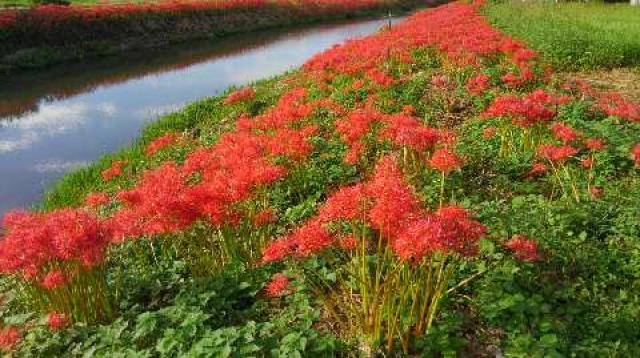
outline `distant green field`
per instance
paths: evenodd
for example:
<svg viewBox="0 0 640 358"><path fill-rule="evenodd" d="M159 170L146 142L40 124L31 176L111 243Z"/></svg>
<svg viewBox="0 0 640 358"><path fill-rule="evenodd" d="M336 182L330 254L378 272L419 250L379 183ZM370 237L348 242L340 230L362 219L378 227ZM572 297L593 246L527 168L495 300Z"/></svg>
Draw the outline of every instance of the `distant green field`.
<svg viewBox="0 0 640 358"><path fill-rule="evenodd" d="M508 33L525 40L531 46L543 52L550 62L561 69L576 70L640 65L640 7L633 7L627 4L581 3L564 3L508 1L499 3L489 3L484 10L493 23Z"/></svg>

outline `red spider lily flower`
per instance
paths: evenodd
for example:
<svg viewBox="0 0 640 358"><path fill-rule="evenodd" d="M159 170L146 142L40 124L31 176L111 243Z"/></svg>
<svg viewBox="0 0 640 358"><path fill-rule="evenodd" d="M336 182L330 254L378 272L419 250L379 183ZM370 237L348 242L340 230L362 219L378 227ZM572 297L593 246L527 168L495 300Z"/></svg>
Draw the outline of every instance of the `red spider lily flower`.
<svg viewBox="0 0 640 358"><path fill-rule="evenodd" d="M366 185L368 195L375 200L368 213L368 219L371 225L387 239L392 240L401 232L407 221L415 217L419 216L419 210L418 201L411 189L406 183L401 170L393 158L386 156L379 161L375 167L372 179Z"/></svg>
<svg viewBox="0 0 640 358"><path fill-rule="evenodd" d="M254 216L253 221L253 225L258 226L262 226L276 222L278 219L277 215L276 215L272 209L264 209Z"/></svg>
<svg viewBox="0 0 640 358"><path fill-rule="evenodd" d="M93 214L81 209L62 209L47 213L37 213L14 215L5 220L6 232L0 243L0 271L7 273L14 273L28 270L31 276L35 276L51 263L71 261L89 268L101 263L107 243L107 239L101 224Z"/></svg>
<svg viewBox="0 0 640 358"><path fill-rule="evenodd" d="M454 146L457 141L457 137L456 133L452 130L441 129L440 132L439 137L439 141L442 145L442 146L446 148L450 148Z"/></svg>
<svg viewBox="0 0 640 358"><path fill-rule="evenodd" d="M601 109L607 114L611 116L616 116L634 122L640 122L640 104L629 101L623 98L621 94L615 92L603 93L599 94L592 91L596 98Z"/></svg>
<svg viewBox="0 0 640 358"><path fill-rule="evenodd" d="M469 79L466 85L466 88L470 94L478 96L483 95L489 87L489 82L491 78L490 76L482 74L477 76Z"/></svg>
<svg viewBox="0 0 640 358"><path fill-rule="evenodd" d="M170 132L163 135L159 137L154 140L146 147L145 152L146 156L153 156L159 151L175 143L178 139L175 134Z"/></svg>
<svg viewBox="0 0 640 358"><path fill-rule="evenodd" d="M523 48L524 48L524 45L518 41L511 37L505 37L499 45L498 47L499 51L500 51L506 54L514 53Z"/></svg>
<svg viewBox="0 0 640 358"><path fill-rule="evenodd" d="M88 194L86 198L85 199L85 204L90 207L97 207L101 205L106 204L110 201L109 196L105 193L98 192L94 192L89 194Z"/></svg>
<svg viewBox="0 0 640 358"><path fill-rule="evenodd" d="M600 187L591 187L590 189L589 187L589 192L593 199L600 199L604 194L604 189Z"/></svg>
<svg viewBox="0 0 640 358"><path fill-rule="evenodd" d="M443 221L447 234L442 238L444 246L449 250L456 252L461 255L470 256L476 255L477 251L477 243L479 239L485 235L487 228L479 222L472 219L468 211L462 207L454 206L445 206L437 210L435 214L439 219Z"/></svg>
<svg viewBox="0 0 640 358"><path fill-rule="evenodd" d="M640 168L640 143L639 143L635 145L632 150L632 155L634 159L636 166L639 166Z"/></svg>
<svg viewBox="0 0 640 358"><path fill-rule="evenodd" d="M255 98L256 92L252 87L245 87L230 94L225 98L224 103L228 105L234 104L240 102L247 101Z"/></svg>
<svg viewBox="0 0 640 358"><path fill-rule="evenodd" d="M365 149L365 145L359 142L354 142L350 147L345 156L345 161L347 164L354 165L358 163Z"/></svg>
<svg viewBox="0 0 640 358"><path fill-rule="evenodd" d="M521 261L532 262L538 260L539 256L537 243L533 240L529 239L522 235L514 235L510 240L505 243L505 247L513 252L516 258Z"/></svg>
<svg viewBox="0 0 640 358"><path fill-rule="evenodd" d="M483 135L484 139L490 139L494 137L497 132L497 128L495 127L488 127L483 129Z"/></svg>
<svg viewBox="0 0 640 358"><path fill-rule="evenodd" d="M578 133L574 129L567 125L562 123L556 122L551 127L554 137L564 143L569 143L575 141L578 137Z"/></svg>
<svg viewBox="0 0 640 358"><path fill-rule="evenodd" d="M585 145L589 150L594 151L598 151L603 149L607 146L604 140L595 138L590 138L585 141Z"/></svg>
<svg viewBox="0 0 640 358"><path fill-rule="evenodd" d="M275 156L286 156L294 160L300 160L306 157L313 150L313 146L307 141L317 132L318 126L306 126L300 129L295 129L283 128L276 131L275 135L265 137L265 147L269 154Z"/></svg>
<svg viewBox="0 0 640 358"><path fill-rule="evenodd" d="M438 170L447 175L452 171L457 169L461 167L463 163L461 158L459 157L453 152L448 149L438 149L433 153L431 158L427 164L432 168Z"/></svg>
<svg viewBox="0 0 640 358"><path fill-rule="evenodd" d="M358 244L358 239L353 235L349 235L345 237L344 237L339 240L339 247L345 250L352 250L356 248Z"/></svg>
<svg viewBox="0 0 640 358"><path fill-rule="evenodd" d="M0 331L0 349L1 349L7 352L12 350L21 340L21 336L19 331L17 327L11 325L6 327Z"/></svg>
<svg viewBox="0 0 640 358"><path fill-rule="evenodd" d="M562 163L569 159L570 157L575 155L578 151L577 149L571 146L563 145L565 146L547 145L540 145L537 151L539 156L548 160L552 162Z"/></svg>
<svg viewBox="0 0 640 358"><path fill-rule="evenodd" d="M548 172L548 167L545 165L541 163L534 163L531 170L527 173L526 177L535 177L544 174Z"/></svg>
<svg viewBox="0 0 640 358"><path fill-rule="evenodd" d="M206 200L210 198L196 196L185 183L184 175L173 162L169 162L158 168L145 173L137 186L131 190L122 192L117 195L118 199L124 203L122 208L106 221L106 226L110 233L111 240L118 242L125 238L174 232L187 227L200 216L201 204L200 200ZM209 201L212 205L215 202Z"/></svg>
<svg viewBox="0 0 640 358"><path fill-rule="evenodd" d="M501 79L508 88L518 88L524 85L526 81L525 80L524 78L514 73L510 72L500 77L502 78Z"/></svg>
<svg viewBox="0 0 640 358"><path fill-rule="evenodd" d="M553 96L541 90L538 90L528 94L521 98L514 95L504 95L496 98L492 104L482 115L487 118L496 117L511 117L514 123L523 127L527 127L543 121L549 120L556 116L555 106L567 100L563 97L559 96Z"/></svg>
<svg viewBox="0 0 640 358"><path fill-rule="evenodd" d="M267 297L278 297L283 295L288 292L288 288L290 284L290 280L282 273L277 273L279 274L275 274L265 288L265 293Z"/></svg>
<svg viewBox="0 0 640 358"><path fill-rule="evenodd" d="M47 324L50 330L55 331L63 329L67 327L70 323L70 322L66 314L60 313L55 311L49 313L47 317Z"/></svg>
<svg viewBox="0 0 640 358"><path fill-rule="evenodd" d="M438 88L443 89L447 88L450 84L450 81L448 76L444 75L434 75L431 79L431 83L434 87Z"/></svg>
<svg viewBox="0 0 640 358"><path fill-rule="evenodd" d="M323 227L323 223L320 220L312 219L294 231L286 237L271 242L263 251L262 263L280 261L288 256L307 257L316 253L330 246L334 243L334 239L328 231Z"/></svg>
<svg viewBox="0 0 640 358"><path fill-rule="evenodd" d="M359 80L354 81L351 87L352 90L356 91L361 89L365 87L365 81L361 79L357 79Z"/></svg>
<svg viewBox="0 0 640 358"><path fill-rule="evenodd" d="M267 263L280 261L292 255L296 246L296 242L295 238L291 237L287 237L270 242L267 246L263 251L262 262L266 264Z"/></svg>
<svg viewBox="0 0 640 358"><path fill-rule="evenodd" d="M429 215L423 219L412 222L408 227L393 243L393 247L394 251L398 257L404 260L414 260L419 261L425 256L432 252L445 250L441 235L444 231L442 221L433 215Z"/></svg>
<svg viewBox="0 0 640 358"><path fill-rule="evenodd" d="M323 226L323 224L318 220L311 220L295 231L292 237L295 238L296 245L295 252L296 255L302 257L307 257L320 251L332 245L334 241L333 237L329 233Z"/></svg>
<svg viewBox="0 0 640 358"><path fill-rule="evenodd" d="M46 289L49 290L57 288L67 283L67 279L64 273L60 270L53 270L55 271L48 272L45 276L41 283L41 286Z"/></svg>
<svg viewBox="0 0 640 358"><path fill-rule="evenodd" d="M537 53L534 51L530 49L522 48L523 49L518 49L511 57L511 59L515 62L520 63L524 63L528 62L537 57Z"/></svg>
<svg viewBox="0 0 640 358"><path fill-rule="evenodd" d="M383 116L381 113L371 109L360 109L352 112L345 118L336 121L336 129L343 139L343 140L349 144L353 144L358 141L367 134L370 130L371 125L375 122L380 120Z"/></svg>
<svg viewBox="0 0 640 358"><path fill-rule="evenodd" d="M125 160L120 160L118 161L113 161L111 167L105 170L101 173L103 180L108 181L109 181L116 177L121 175L123 172L123 167L127 165L129 161Z"/></svg>
<svg viewBox="0 0 640 358"><path fill-rule="evenodd" d="M385 117L386 126L381 133L381 137L389 140L395 144L408 147L418 151L423 151L432 148L437 142L440 136L438 129L423 126L418 119L402 114L389 115Z"/></svg>
<svg viewBox="0 0 640 358"><path fill-rule="evenodd" d="M469 256L477 254L477 241L486 234L486 229L482 224L470 218L469 214L465 209L454 206L448 206L440 209L435 213L411 222L406 229L393 243L394 252L402 259L420 261L424 257L435 251L447 253L453 252L463 255Z"/></svg>
<svg viewBox="0 0 640 358"><path fill-rule="evenodd" d="M595 164L595 159L591 157L586 157L588 158L582 158L581 160L581 164L583 168L588 169L592 169Z"/></svg>
<svg viewBox="0 0 640 358"><path fill-rule="evenodd" d="M366 187L362 184L357 184L351 187L344 187L328 197L323 206L320 208L318 217L323 222L327 222L339 220L363 220L372 203L368 195Z"/></svg>
<svg viewBox="0 0 640 358"><path fill-rule="evenodd" d="M371 69L366 72L366 77L373 82L385 88L389 87L395 83L395 79L382 71L375 69Z"/></svg>

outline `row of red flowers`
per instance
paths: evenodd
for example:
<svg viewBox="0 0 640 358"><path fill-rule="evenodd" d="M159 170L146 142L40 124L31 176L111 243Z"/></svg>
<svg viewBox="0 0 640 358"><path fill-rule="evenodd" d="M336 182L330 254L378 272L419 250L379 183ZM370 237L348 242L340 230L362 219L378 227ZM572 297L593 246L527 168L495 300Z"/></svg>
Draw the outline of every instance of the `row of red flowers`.
<svg viewBox="0 0 640 358"><path fill-rule="evenodd" d="M180 14L204 11L228 11L272 6L297 8L316 14L332 13L338 11L345 11L371 7L379 5L384 2L377 0L302 0L298 1L280 0L189 0L183 1L173 0L154 2L114 4L103 4L87 6L81 5L64 6L60 5L48 5L36 6L26 10L5 10L0 12L0 30L14 26L20 26L21 21L28 21L35 24L42 29L70 21L78 21L88 22L146 14Z"/></svg>

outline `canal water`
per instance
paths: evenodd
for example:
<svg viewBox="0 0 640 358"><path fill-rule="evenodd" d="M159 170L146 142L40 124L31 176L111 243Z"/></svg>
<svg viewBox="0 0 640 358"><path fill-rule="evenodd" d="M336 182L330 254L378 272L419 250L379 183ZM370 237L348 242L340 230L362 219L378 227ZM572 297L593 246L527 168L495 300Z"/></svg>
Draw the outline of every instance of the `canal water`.
<svg viewBox="0 0 640 358"><path fill-rule="evenodd" d="M312 55L346 39L372 33L387 23L387 19L381 18L311 26L302 28L237 35L218 40L185 44L157 50L150 50L104 59L89 63L68 65L45 71L0 79L0 215L12 208L27 208L41 198L46 189L67 172L84 166L103 155L125 146L138 136L143 126L163 114L179 109L189 102L219 94L230 86L240 86L300 66Z"/></svg>

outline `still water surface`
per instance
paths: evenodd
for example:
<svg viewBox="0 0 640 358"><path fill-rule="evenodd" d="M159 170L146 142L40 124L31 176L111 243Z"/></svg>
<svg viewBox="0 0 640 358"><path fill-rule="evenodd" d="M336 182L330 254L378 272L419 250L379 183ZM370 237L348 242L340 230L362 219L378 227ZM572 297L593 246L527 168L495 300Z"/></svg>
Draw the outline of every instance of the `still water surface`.
<svg viewBox="0 0 640 358"><path fill-rule="evenodd" d="M230 86L238 86L281 73L300 65L312 55L346 39L371 33L387 23L384 19L345 22L294 29L245 34L210 42L193 43L110 58L96 62L66 66L47 71L4 79L0 83L0 216L10 208L27 207L41 198L44 191L66 172L84 166L103 155L131 143L145 124L162 114L176 110L190 102L220 93Z"/></svg>

